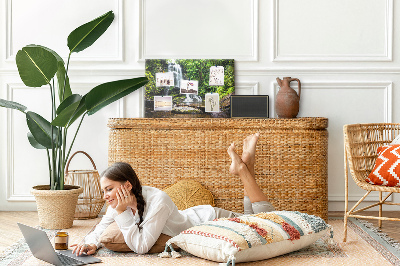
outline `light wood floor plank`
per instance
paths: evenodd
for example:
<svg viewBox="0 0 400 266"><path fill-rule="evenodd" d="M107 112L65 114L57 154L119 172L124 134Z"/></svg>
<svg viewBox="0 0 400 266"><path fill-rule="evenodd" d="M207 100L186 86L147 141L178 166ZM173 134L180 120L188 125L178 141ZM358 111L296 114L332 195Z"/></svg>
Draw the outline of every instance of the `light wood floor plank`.
<svg viewBox="0 0 400 266"><path fill-rule="evenodd" d="M1 252L8 247L23 237L18 227L17 222L30 226L37 226L39 223L37 212L10 212L0 211L0 252Z"/></svg>
<svg viewBox="0 0 400 266"><path fill-rule="evenodd" d="M14 243L23 237L17 225L17 221L18 222L31 226L37 226L39 223L38 219L37 212L0 212L0 252L1 252ZM383 221L382 231L388 234L388 236L400 242L400 222L392 221ZM400 217L400 211L392 211L388 212L383 212L383 215L390 217ZM329 217L343 217L343 212L329 212ZM364 214L369 215L377 215L377 212L363 212ZM376 226L378 226L378 221L374 220L367 220Z"/></svg>

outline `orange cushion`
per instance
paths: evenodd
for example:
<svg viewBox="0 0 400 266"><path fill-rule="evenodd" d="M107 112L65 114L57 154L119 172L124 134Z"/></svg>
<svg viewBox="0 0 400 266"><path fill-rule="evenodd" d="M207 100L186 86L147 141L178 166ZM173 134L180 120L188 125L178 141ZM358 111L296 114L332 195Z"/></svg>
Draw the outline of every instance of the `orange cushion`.
<svg viewBox="0 0 400 266"><path fill-rule="evenodd" d="M392 145L379 147L377 151L378 157L376 160L375 165L371 173L366 179L366 181L372 184L393 187L400 187L400 144L396 144Z"/></svg>

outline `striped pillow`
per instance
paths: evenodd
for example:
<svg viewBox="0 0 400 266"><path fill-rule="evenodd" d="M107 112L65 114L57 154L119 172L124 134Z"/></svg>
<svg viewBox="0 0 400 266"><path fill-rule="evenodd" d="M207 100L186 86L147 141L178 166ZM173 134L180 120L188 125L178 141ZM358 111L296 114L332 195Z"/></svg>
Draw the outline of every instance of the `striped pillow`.
<svg viewBox="0 0 400 266"><path fill-rule="evenodd" d="M170 244L175 244L184 250L196 256L213 261L230 263L262 260L277 256L303 248L313 243L329 231L330 226L324 222L321 218L303 213L287 211L276 211L249 215L245 215L235 218L221 218L192 227L184 231L167 241L166 251ZM160 253L160 257L168 257L168 252Z"/></svg>

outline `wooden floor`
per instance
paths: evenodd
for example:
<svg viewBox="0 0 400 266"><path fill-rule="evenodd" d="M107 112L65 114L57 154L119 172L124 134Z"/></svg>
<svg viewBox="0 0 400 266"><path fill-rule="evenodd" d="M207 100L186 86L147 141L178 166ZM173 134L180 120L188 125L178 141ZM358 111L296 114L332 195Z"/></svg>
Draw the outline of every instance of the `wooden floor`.
<svg viewBox="0 0 400 266"><path fill-rule="evenodd" d="M39 223L37 212L6 212L2 211L0 214L0 253L6 248L14 243L23 237L18 227L17 222L23 223L23 224L31 226L37 226Z"/></svg>
<svg viewBox="0 0 400 266"><path fill-rule="evenodd" d="M16 223L19 222L27 225L34 226L39 225L38 219L37 212L0 212L0 253L8 247L23 237ZM383 221L382 231L388 234L392 238L400 242L400 222L392 221ZM389 212L384 212L383 214L389 217L400 217L400 211L393 211ZM329 212L329 217L343 217L343 212ZM363 212L363 214L368 215L377 215L377 212ZM376 226L378 226L378 221L370 219L372 220L368 220Z"/></svg>

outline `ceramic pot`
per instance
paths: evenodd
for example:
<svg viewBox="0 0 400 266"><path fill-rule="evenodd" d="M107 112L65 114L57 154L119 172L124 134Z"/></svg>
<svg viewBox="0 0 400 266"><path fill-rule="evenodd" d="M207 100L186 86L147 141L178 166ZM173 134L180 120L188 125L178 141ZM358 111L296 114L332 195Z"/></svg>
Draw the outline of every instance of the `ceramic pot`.
<svg viewBox="0 0 400 266"><path fill-rule="evenodd" d="M301 84L299 79L295 78L288 77L284 77L283 80L276 78L277 81L280 88L276 96L275 103L275 111L279 118L295 118L299 111L299 105L301 89ZM295 90L290 87L290 81L298 81L298 95Z"/></svg>
<svg viewBox="0 0 400 266"><path fill-rule="evenodd" d="M50 190L50 185L40 185L32 188L31 192L35 197L38 212L39 222L40 226L46 229L64 229L71 228L73 224L74 216L78 198L79 194L83 193L83 188L79 187L80 186L66 185L64 186L64 190Z"/></svg>

